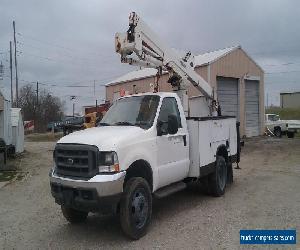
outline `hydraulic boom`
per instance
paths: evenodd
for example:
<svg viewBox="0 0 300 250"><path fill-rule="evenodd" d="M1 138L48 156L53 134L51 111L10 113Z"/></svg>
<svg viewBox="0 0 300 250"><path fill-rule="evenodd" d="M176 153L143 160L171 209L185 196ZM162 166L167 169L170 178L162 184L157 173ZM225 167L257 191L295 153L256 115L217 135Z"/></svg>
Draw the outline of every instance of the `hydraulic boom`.
<svg viewBox="0 0 300 250"><path fill-rule="evenodd" d="M116 33L115 40L115 46L116 52L120 54L122 63L127 63L131 65L154 68L158 69L158 74L162 74L163 70L169 72L169 78L168 82L171 83L173 90L178 94L182 101L184 106L186 102L184 96L187 96L187 87L191 84L197 88L208 99L213 99L213 91L211 86L198 74L194 71L194 57L191 52L187 52L184 57L179 56L177 52L173 49L168 47L135 12L132 12L129 17L129 27L126 33Z"/></svg>

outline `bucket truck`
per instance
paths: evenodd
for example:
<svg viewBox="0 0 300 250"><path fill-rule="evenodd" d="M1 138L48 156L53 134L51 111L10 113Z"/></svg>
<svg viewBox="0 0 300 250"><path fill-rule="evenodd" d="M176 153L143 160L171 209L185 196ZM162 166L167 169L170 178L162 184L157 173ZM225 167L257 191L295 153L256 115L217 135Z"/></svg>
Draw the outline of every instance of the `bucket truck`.
<svg viewBox="0 0 300 250"><path fill-rule="evenodd" d="M127 32L115 34L116 52L121 55L121 62L139 66L156 68L161 75L164 70L169 73L169 82L172 86L173 92L161 92L157 91L126 96L116 100L97 127L75 132L60 139L56 144L53 156L54 160L54 165L49 174L52 195L61 207L63 215L70 223L83 222L87 217L89 212L113 212L120 216L121 227L126 235L133 239L138 239L146 234L151 218L153 197L161 198L186 188L189 183L203 183L211 195L220 197L224 194L227 184L233 182L232 163L239 162L239 132L235 117L213 116L213 109L216 102L213 97L213 91L209 84L198 75L194 70L193 56L190 52L182 57L166 46L136 13L131 13L129 19L129 27ZM189 83L199 89L205 97L205 101L197 108L202 110L202 116L189 116L187 89Z"/></svg>

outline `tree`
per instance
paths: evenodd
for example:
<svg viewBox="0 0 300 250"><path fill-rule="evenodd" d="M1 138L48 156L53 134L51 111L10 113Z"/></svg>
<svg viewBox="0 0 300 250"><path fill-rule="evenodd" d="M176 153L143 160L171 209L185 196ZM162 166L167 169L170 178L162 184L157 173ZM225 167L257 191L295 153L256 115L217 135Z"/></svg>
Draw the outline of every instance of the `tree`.
<svg viewBox="0 0 300 250"><path fill-rule="evenodd" d="M50 94L50 92L43 88L39 93L38 102L37 104L37 99L36 92L32 85L29 84L24 86L20 89L19 100L19 106L22 110L24 120L34 120L35 124L35 131L40 132L44 132L47 128L47 124L52 121L59 121L63 118L64 112L63 113L64 107L64 103L57 97Z"/></svg>

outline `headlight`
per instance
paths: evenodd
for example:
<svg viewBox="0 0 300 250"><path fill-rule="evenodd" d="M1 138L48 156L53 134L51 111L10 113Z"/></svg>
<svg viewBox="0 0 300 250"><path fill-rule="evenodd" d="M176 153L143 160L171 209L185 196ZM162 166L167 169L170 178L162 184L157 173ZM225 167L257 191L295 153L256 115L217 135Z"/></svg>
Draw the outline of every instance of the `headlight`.
<svg viewBox="0 0 300 250"><path fill-rule="evenodd" d="M120 170L118 158L116 152L100 152L99 155L99 160L98 165L99 173L118 172Z"/></svg>

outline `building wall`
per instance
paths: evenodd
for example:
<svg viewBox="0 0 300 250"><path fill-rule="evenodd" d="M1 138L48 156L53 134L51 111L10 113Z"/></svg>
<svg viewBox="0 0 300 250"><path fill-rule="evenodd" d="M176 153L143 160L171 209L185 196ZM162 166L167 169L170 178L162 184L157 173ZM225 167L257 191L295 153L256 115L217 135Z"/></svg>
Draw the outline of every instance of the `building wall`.
<svg viewBox="0 0 300 250"><path fill-rule="evenodd" d="M242 49L238 49L208 65L198 67L194 70L205 80L210 83L214 90L215 96L217 92L217 76L237 78L239 80L239 96L240 110L241 136L245 135L245 76L254 76L259 78L259 89L260 94L259 98L260 120L261 135L264 133L264 73L247 55ZM155 76L143 79L131 81L114 85L106 86L106 99L112 102L114 94L120 92L120 90L124 90L131 94L133 93L133 85L136 85L137 91L140 93L149 91L150 87L150 83L155 83ZM160 91L171 91L171 85L167 82L168 76L164 74L159 80ZM188 96L196 96L202 94L193 86L188 87Z"/></svg>
<svg viewBox="0 0 300 250"><path fill-rule="evenodd" d="M239 87L240 119L241 135L245 135L245 78L248 76L254 77L259 77L259 102L260 124L260 131L262 135L264 132L264 89L264 73L247 55L242 49L238 49L228 54L210 65L210 75L211 79L210 82L216 93L217 87L217 76L239 78Z"/></svg>
<svg viewBox="0 0 300 250"><path fill-rule="evenodd" d="M281 108L300 108L300 92L296 92L294 93L284 93L280 94L280 102Z"/></svg>
<svg viewBox="0 0 300 250"><path fill-rule="evenodd" d="M150 89L150 83L155 84L157 80L156 77L149 77L147 78L131 81L120 83L114 85L106 86L106 100L110 101L111 102L113 101L114 93L120 93L121 90L128 91L129 94L133 94L134 85L136 85L135 89L139 93L148 92ZM167 82L168 78L168 74L164 74L159 80L158 82L159 86L159 90L167 92L172 91L172 89L171 85ZM195 72L199 73L207 82L208 76L207 71L207 67L205 66L203 67L197 67ZM201 93L193 86L189 86L188 90L188 94L191 98L191 96L199 95Z"/></svg>

